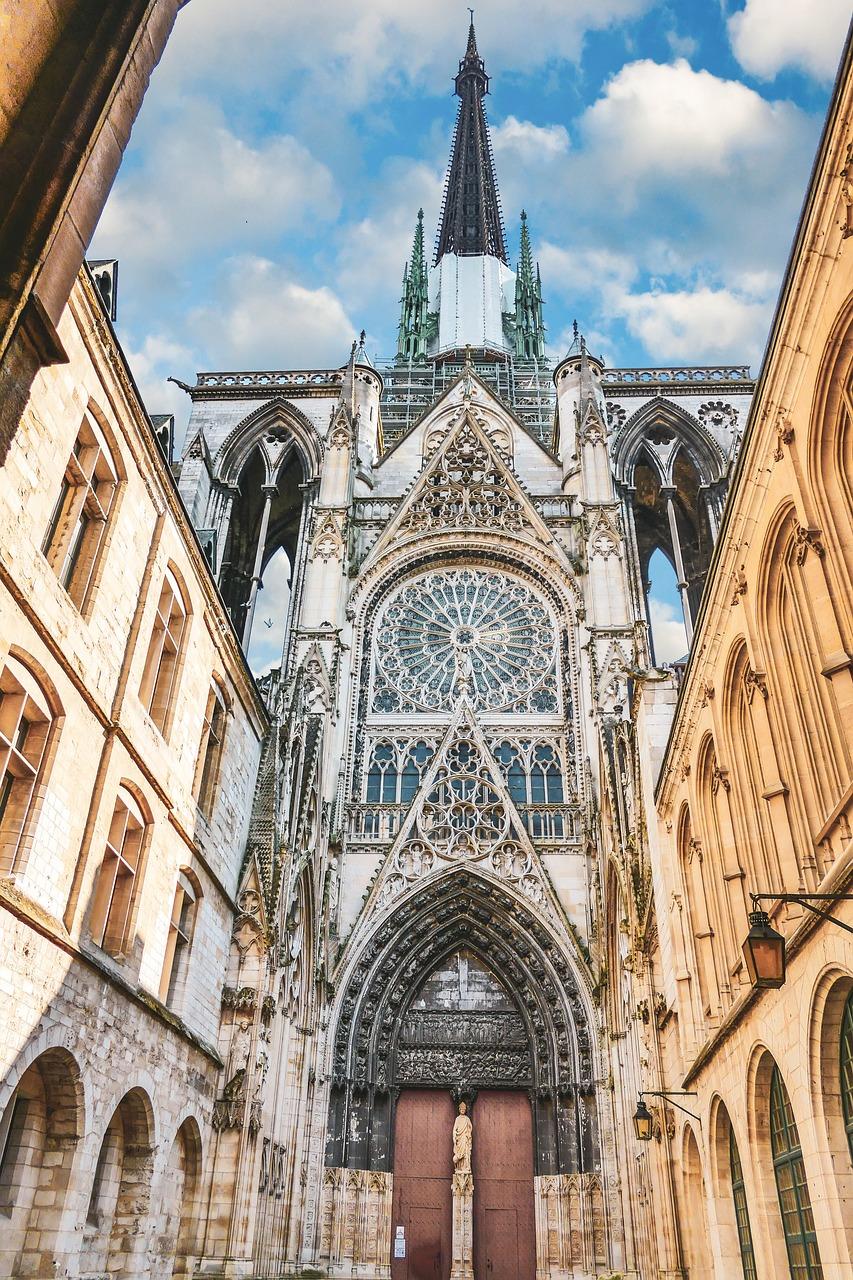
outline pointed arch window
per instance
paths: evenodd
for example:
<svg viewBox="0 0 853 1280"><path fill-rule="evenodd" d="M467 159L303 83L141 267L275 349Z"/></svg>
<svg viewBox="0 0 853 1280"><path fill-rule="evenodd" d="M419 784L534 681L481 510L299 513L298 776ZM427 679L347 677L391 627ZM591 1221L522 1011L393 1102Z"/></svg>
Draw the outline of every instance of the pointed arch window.
<svg viewBox="0 0 853 1280"><path fill-rule="evenodd" d="M851 1159L853 1162L853 990L846 1000L843 1012L840 1045L840 1080L843 1115Z"/></svg>
<svg viewBox="0 0 853 1280"><path fill-rule="evenodd" d="M198 756L196 790L198 806L205 817L210 817L215 803L223 752L227 717L227 708L224 696L218 681L213 679L209 692Z"/></svg>
<svg viewBox="0 0 853 1280"><path fill-rule="evenodd" d="M373 750L367 778L367 801L374 803L395 803L397 794L397 772L396 753L392 743L377 743Z"/></svg>
<svg viewBox="0 0 853 1280"><path fill-rule="evenodd" d="M758 1280L743 1172L733 1128L729 1124L729 1161L736 1223L744 1280Z"/></svg>
<svg viewBox="0 0 853 1280"><path fill-rule="evenodd" d="M544 744L539 744L534 749L531 771L531 802L535 804L542 803L562 803L564 798L562 775L554 747Z"/></svg>
<svg viewBox="0 0 853 1280"><path fill-rule="evenodd" d="M822 1280L823 1276L799 1135L788 1093L778 1068L774 1066L771 1078L769 1107L771 1146L775 1178L782 1222L792 1280Z"/></svg>

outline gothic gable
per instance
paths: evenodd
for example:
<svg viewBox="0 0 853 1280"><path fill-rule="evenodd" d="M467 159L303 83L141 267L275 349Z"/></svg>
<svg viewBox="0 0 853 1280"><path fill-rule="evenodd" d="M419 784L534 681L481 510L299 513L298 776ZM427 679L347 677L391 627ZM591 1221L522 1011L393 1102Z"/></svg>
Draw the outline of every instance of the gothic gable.
<svg viewBox="0 0 853 1280"><path fill-rule="evenodd" d="M552 536L502 454L496 442L490 439L468 408L441 443L368 556L365 569L380 559L389 548L411 538L443 533L500 533L553 546Z"/></svg>
<svg viewBox="0 0 853 1280"><path fill-rule="evenodd" d="M550 883L516 809L499 768L480 731L469 700L465 696L438 749L369 896L366 908L367 916L381 914L390 903L416 885L460 867L473 867L518 891L556 924L562 915Z"/></svg>

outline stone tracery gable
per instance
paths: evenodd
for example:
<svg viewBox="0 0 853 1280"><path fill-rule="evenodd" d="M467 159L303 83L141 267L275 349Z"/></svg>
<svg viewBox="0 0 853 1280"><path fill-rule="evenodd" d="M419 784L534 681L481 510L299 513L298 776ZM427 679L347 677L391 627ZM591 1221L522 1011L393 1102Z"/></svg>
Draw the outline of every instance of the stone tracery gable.
<svg viewBox="0 0 853 1280"><path fill-rule="evenodd" d="M456 426L450 430L370 551L362 568L362 578L390 550L404 540L431 534L454 533L477 535L503 534L545 545L563 561L563 555L547 526L496 446L488 437L471 411L467 410Z"/></svg>
<svg viewBox="0 0 853 1280"><path fill-rule="evenodd" d="M555 923L562 919L550 883L512 802L499 769L477 725L470 705L466 699L444 737L376 882L366 908L367 916L380 915L395 899L423 881L446 872L449 868L476 865L480 871L512 886Z"/></svg>
<svg viewBox="0 0 853 1280"><path fill-rule="evenodd" d="M398 526L399 534L420 533L446 528L498 529L519 534L531 525L521 496L508 482L508 473L496 449L471 417L467 416L450 438L417 496L413 496Z"/></svg>

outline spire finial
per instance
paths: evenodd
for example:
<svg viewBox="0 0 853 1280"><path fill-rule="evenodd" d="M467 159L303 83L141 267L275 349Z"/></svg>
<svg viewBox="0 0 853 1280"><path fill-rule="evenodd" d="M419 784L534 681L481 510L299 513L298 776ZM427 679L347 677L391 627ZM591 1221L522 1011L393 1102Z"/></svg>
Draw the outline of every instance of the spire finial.
<svg viewBox="0 0 853 1280"><path fill-rule="evenodd" d="M471 16L467 48L454 83L456 96L461 100L457 116L452 155L445 182L442 215L436 243L435 264L448 252L460 256L494 256L508 264L505 237L488 126L482 100L489 91L489 78L477 48L472 9Z"/></svg>

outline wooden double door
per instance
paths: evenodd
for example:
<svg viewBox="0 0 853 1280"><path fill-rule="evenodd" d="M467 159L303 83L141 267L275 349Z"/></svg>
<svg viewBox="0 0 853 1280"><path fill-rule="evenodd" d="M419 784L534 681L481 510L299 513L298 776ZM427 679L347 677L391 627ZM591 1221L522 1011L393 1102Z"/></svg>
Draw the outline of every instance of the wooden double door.
<svg viewBox="0 0 853 1280"><path fill-rule="evenodd" d="M535 1280L535 1250L533 1141L530 1102L523 1092L484 1089L479 1093L473 1110L474 1240L474 1280ZM437 1090L404 1090L398 1100L395 1119L394 1192L392 1215L392 1280L448 1280L451 1268L452 1198L451 1194L452 1164L451 1132L456 1112L449 1093ZM394 1243L402 1226L406 1257L394 1257Z"/></svg>

